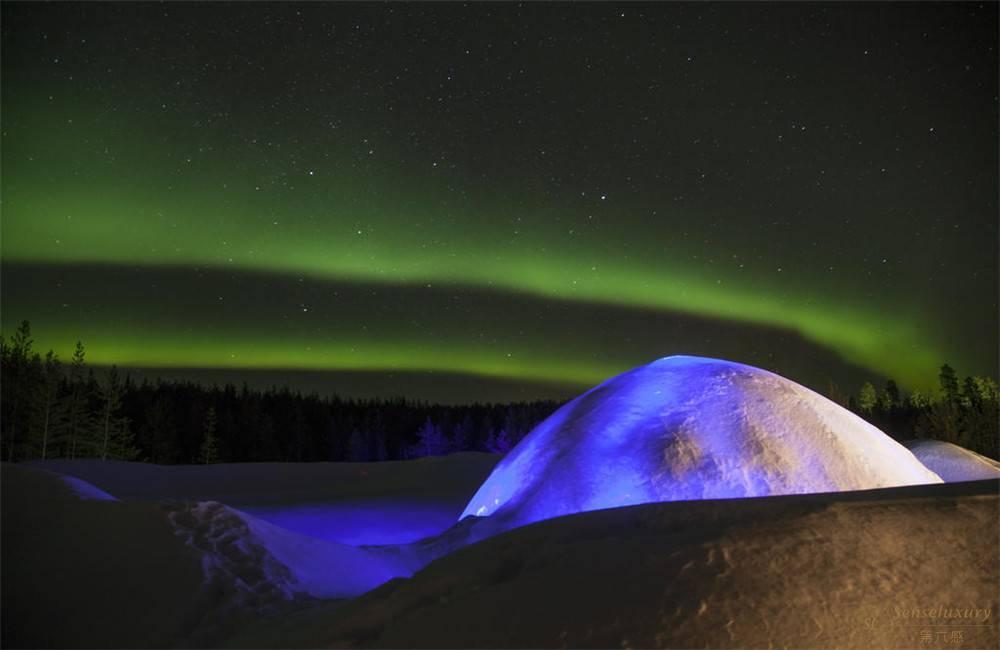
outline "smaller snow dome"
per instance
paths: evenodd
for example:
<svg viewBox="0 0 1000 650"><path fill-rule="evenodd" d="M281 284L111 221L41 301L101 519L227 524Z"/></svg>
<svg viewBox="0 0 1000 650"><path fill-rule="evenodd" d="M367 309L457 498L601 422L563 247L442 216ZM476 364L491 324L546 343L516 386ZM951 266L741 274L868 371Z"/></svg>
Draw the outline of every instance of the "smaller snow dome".
<svg viewBox="0 0 1000 650"><path fill-rule="evenodd" d="M497 466L472 499L461 516L496 516L506 528L577 512L649 502L758 496L865 489L942 482L904 447L856 415L803 386L765 370L728 361L688 356L666 357L610 379L563 406L526 436Z"/></svg>
<svg viewBox="0 0 1000 650"><path fill-rule="evenodd" d="M903 444L929 469L937 474L946 482L958 482L1000 478L1000 462L991 459L954 444L942 441L926 440L907 440Z"/></svg>

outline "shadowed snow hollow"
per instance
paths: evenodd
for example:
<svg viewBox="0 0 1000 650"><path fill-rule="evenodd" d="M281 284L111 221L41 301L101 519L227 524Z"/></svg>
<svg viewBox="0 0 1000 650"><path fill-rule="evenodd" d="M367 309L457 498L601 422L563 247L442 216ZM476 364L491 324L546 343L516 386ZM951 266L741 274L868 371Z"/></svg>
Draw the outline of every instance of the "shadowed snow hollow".
<svg viewBox="0 0 1000 650"><path fill-rule="evenodd" d="M500 462L461 515L497 516L507 528L570 513L649 502L759 496L866 489L941 482L940 478L918 461L908 450L854 414L810 390L770 372L737 363L697 357L670 356L612 378L562 407L537 427Z"/></svg>

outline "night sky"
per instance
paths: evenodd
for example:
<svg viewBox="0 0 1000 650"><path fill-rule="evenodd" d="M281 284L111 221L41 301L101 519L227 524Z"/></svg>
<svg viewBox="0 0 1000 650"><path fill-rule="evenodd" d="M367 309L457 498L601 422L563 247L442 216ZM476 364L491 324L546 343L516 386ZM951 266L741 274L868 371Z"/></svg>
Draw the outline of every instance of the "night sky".
<svg viewBox="0 0 1000 650"><path fill-rule="evenodd" d="M37 348L55 348L65 360L81 338L93 363L143 368L146 375L273 383L368 396L402 395L455 402L568 396L631 367L677 352L722 357L768 368L825 392L832 380L849 392L862 380L893 377L906 388L929 388L946 360L963 374L998 374L998 12L996 3L568 4L50 4L2 3L2 324L5 335L22 319L31 320Z"/></svg>

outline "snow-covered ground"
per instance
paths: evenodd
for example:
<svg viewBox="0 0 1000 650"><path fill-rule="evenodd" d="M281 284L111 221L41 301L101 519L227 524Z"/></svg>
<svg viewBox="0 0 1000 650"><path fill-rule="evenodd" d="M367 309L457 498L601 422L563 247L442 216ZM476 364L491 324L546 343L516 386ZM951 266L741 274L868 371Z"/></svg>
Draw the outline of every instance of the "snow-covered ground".
<svg viewBox="0 0 1000 650"><path fill-rule="evenodd" d="M694 648L920 648L927 633L936 647L996 648L998 643L998 482L988 481L824 494L650 504L590 512L548 520L513 530L447 555L405 581L393 581L345 605L312 608L261 621L240 630L228 643L229 647L528 648Z"/></svg>
<svg viewBox="0 0 1000 650"><path fill-rule="evenodd" d="M166 466L98 460L54 460L29 464L79 479L118 498L147 500L170 499L220 502L283 528L312 537L348 544L404 544L439 533L453 525L472 494L499 459L493 454L467 453L441 458L427 458L409 462L354 463L250 463L203 466Z"/></svg>
<svg viewBox="0 0 1000 650"><path fill-rule="evenodd" d="M217 644L245 621L299 607L317 600L355 597L395 577L409 576L450 546L366 546L394 536L406 542L449 527L498 459L487 454L459 454L447 457L373 464L297 464L270 463L184 467L86 460L7 465L2 467L3 647L162 647L176 644L202 646ZM410 517L400 517L400 508L415 507ZM264 518L249 513L263 510ZM299 517L304 508L311 518ZM349 537L355 544L337 541Z"/></svg>
<svg viewBox="0 0 1000 650"><path fill-rule="evenodd" d="M1000 464L996 461L954 444L942 441L922 439L924 440L910 440L903 443L921 462L947 482L968 481L1000 478Z"/></svg>
<svg viewBox="0 0 1000 650"><path fill-rule="evenodd" d="M215 501L117 499L83 482L32 467L3 465L3 646L96 647L235 646L305 647L350 645L391 647L708 646L872 647L914 647L917 630L897 616L893 608L974 607L996 610L998 482L944 484L834 494L649 504L562 517L504 533L491 518L467 518L437 537L406 546L356 547L297 534ZM482 459L464 455L425 463L428 482L444 472L465 473ZM966 647L995 647L996 626L965 628ZM416 573L412 580L394 580L346 604L340 597L355 596L392 577ZM260 482L283 468L257 465ZM465 501L476 487L471 481L454 500ZM161 468L139 465L127 471L157 473Z"/></svg>
<svg viewBox="0 0 1000 650"><path fill-rule="evenodd" d="M674 356L624 374L575 399L536 428L505 458L471 453L401 462L173 466L79 460L2 466L2 647L318 647L919 647L926 634L961 632L963 648L996 647L1000 481L944 483L909 451L860 419L799 385L758 369L713 360ZM959 448L915 445L914 452L949 481L970 479L990 461Z"/></svg>

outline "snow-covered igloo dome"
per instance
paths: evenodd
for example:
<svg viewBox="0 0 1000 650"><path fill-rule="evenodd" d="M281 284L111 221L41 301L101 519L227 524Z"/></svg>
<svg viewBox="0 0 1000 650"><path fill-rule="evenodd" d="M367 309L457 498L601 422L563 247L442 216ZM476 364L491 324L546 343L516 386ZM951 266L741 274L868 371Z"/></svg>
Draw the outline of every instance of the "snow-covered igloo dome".
<svg viewBox="0 0 1000 650"><path fill-rule="evenodd" d="M535 428L498 464L461 514L504 518L506 528L575 512L650 502L758 496L852 490L943 482L902 445L851 412L799 384L759 368L721 360L688 356L670 356L616 376L569 402Z"/></svg>

